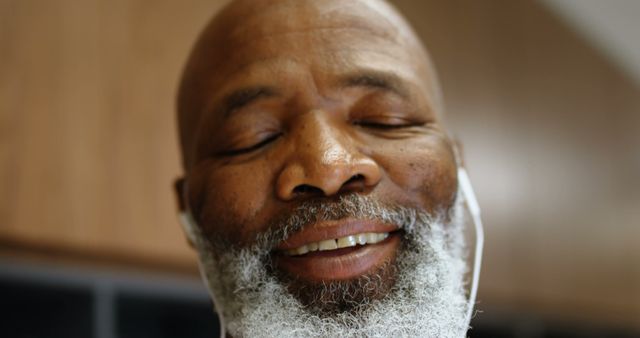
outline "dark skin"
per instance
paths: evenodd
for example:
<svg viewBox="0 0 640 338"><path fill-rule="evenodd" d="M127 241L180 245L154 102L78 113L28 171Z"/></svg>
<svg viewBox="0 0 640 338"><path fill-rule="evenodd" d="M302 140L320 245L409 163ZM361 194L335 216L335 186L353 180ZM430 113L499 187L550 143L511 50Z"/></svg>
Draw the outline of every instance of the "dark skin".
<svg viewBox="0 0 640 338"><path fill-rule="evenodd" d="M381 1L252 1L235 1L223 10L204 31L187 65L179 93L178 108L185 176L176 184L182 207L188 204L205 236L224 240L234 246L250 245L257 234L265 231L268 222L302 201L310 199L328 199L347 193L363 194L380 201L414 207L430 212L450 208L456 193L456 165L451 142L444 130L433 72L424 49L402 18ZM331 274L306 274L296 270L296 277L315 281L332 279ZM188 192L188 202L183 199L185 186ZM395 244L389 252L398 251Z"/></svg>

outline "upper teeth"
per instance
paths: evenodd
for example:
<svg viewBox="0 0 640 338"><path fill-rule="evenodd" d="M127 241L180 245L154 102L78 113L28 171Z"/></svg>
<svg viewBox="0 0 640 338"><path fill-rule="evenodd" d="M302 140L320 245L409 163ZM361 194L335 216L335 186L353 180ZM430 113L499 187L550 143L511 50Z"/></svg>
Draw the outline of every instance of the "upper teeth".
<svg viewBox="0 0 640 338"><path fill-rule="evenodd" d="M341 248L352 247L357 245L374 244L386 239L389 235L389 233L362 233L334 239L324 240L307 244L294 249L292 249L285 251L286 254L292 256L307 254L308 252L332 250Z"/></svg>

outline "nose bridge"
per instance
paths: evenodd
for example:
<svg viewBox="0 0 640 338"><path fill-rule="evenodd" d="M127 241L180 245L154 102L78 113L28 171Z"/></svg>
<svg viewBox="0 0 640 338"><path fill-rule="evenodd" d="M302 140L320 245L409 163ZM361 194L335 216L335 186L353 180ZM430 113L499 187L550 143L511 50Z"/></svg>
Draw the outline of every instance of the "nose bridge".
<svg viewBox="0 0 640 338"><path fill-rule="evenodd" d="M358 177L361 185L375 185L381 176L376 163L372 159L361 153L353 139L343 130L331 121L332 117L320 110L316 110L300 116L297 125L293 127L295 150L289 158L278 180L278 194L286 200L295 196L297 187L311 187L321 191L326 196L336 194L349 182Z"/></svg>
<svg viewBox="0 0 640 338"><path fill-rule="evenodd" d="M316 169L321 169L328 166L343 166L348 165L355 160L353 153L355 149L352 141L330 123L328 117L319 110L315 110L303 117L296 137L296 152L302 161L310 165L309 170ZM320 166L315 169L314 166Z"/></svg>

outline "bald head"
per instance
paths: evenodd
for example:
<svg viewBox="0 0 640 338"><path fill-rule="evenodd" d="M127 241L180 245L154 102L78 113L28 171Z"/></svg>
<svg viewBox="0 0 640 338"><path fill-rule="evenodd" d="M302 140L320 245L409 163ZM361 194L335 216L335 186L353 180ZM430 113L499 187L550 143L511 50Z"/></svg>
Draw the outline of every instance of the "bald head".
<svg viewBox="0 0 640 338"><path fill-rule="evenodd" d="M215 100L240 77L246 77L259 72L258 66L271 67L274 71L286 71L295 72L296 63L313 67L320 63L332 64L336 67L351 68L355 70L357 61L367 60L370 65L400 76L410 77L421 86L433 110L441 113L441 99L435 73L425 49L407 22L393 7L383 0L358 0L354 1L330 0L233 0L217 14L206 27L197 42L186 65L180 86L177 105L180 138L185 168L191 166L196 159L198 150L197 138L202 131L204 115L218 113L220 102ZM405 67L388 67L391 62Z"/></svg>

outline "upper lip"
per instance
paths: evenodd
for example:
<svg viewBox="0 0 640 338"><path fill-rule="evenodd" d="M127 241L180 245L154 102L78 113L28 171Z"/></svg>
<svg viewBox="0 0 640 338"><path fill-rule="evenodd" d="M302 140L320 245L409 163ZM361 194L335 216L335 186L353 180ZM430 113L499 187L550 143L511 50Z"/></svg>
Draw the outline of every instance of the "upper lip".
<svg viewBox="0 0 640 338"><path fill-rule="evenodd" d="M377 233L392 232L399 229L398 225L386 223L374 220L344 219L345 220L327 221L323 221L310 225L295 233L286 240L282 242L277 246L277 250L291 250L307 244L324 240L334 239L357 234L370 232Z"/></svg>

